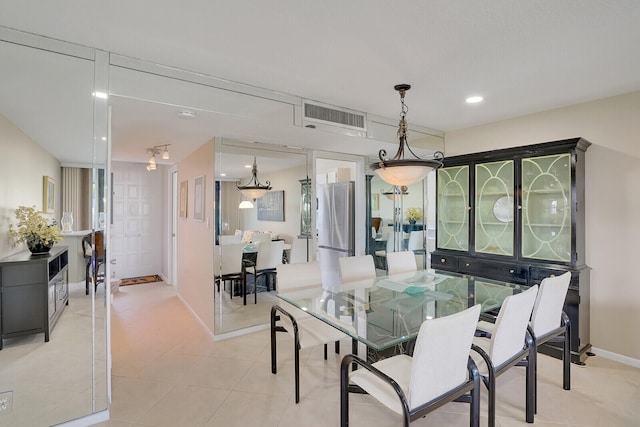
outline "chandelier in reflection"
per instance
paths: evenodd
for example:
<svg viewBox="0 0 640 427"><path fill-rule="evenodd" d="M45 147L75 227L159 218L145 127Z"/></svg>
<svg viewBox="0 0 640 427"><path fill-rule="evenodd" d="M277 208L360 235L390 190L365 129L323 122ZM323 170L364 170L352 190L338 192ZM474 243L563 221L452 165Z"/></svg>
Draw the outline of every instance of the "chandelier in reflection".
<svg viewBox="0 0 640 427"><path fill-rule="evenodd" d="M388 159L386 150L382 149L379 152L379 161L375 163L371 164L370 168L384 181L392 185L399 186L407 186L423 179L432 170L442 167L442 160L444 156L442 152L436 151L432 159L423 159L418 157L411 149L407 141L407 128L406 115L408 109L404 101L405 95L411 86L407 84L398 84L393 87L399 92L401 101L401 109L399 126L397 134L399 141L398 151L393 158ZM405 148L414 157L412 158L405 158Z"/></svg>
<svg viewBox="0 0 640 427"><path fill-rule="evenodd" d="M244 195L250 199L254 200L263 196L272 188L269 180L265 180L265 185L261 184L257 176L257 167L256 158L254 157L252 169L252 177L249 182L245 185L241 185L237 184L237 188Z"/></svg>

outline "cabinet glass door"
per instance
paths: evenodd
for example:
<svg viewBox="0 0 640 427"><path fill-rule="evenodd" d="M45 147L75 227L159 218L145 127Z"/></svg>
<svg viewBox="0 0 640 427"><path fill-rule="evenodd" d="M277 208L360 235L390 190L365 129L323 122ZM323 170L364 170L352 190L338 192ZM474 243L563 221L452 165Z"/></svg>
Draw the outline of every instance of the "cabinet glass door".
<svg viewBox="0 0 640 427"><path fill-rule="evenodd" d="M514 201L513 197L514 163L513 159L504 161L477 164L475 172L476 181L475 202L475 252L482 253L512 256L514 251Z"/></svg>
<svg viewBox="0 0 640 427"><path fill-rule="evenodd" d="M464 251L468 251L469 231L468 213L470 208L469 201L469 166L464 166L448 167L437 170L438 183L437 204L438 210L437 247L441 249L447 249Z"/></svg>
<svg viewBox="0 0 640 427"><path fill-rule="evenodd" d="M563 154L522 159L522 257L565 262L571 262L571 239L572 235L571 218L571 158L569 153Z"/></svg>

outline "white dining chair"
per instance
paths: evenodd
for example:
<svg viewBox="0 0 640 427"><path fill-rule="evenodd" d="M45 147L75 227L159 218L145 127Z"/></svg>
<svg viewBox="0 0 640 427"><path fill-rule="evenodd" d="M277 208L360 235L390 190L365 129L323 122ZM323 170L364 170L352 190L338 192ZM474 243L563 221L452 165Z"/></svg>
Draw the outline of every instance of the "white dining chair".
<svg viewBox="0 0 640 427"><path fill-rule="evenodd" d="M388 253L386 257L387 261L387 275L394 275L404 273L417 272L417 265L415 255L413 251L402 251L400 252L392 252Z"/></svg>
<svg viewBox="0 0 640 427"><path fill-rule="evenodd" d="M272 237L270 233L258 232L254 232L252 235L251 239L251 243L259 243L263 242L272 241Z"/></svg>
<svg viewBox="0 0 640 427"><path fill-rule="evenodd" d="M366 392L386 407L403 416L403 425L407 427L412 422L447 403L465 396L470 404L470 426L478 426L480 415L480 377L477 369L469 354L480 312L480 304L446 317L426 320L422 323L416 341L412 357L404 354L393 356L372 364L354 355L346 355L341 364L340 381L341 427L349 426L349 392ZM354 363L364 368L349 372Z"/></svg>
<svg viewBox="0 0 640 427"><path fill-rule="evenodd" d="M291 264L300 263L307 263L307 251L308 239L294 239L291 245L288 262Z"/></svg>
<svg viewBox="0 0 640 427"><path fill-rule="evenodd" d="M407 247L408 251L413 251L417 260L416 263L419 268L422 269L424 265L424 257L426 256L425 241L424 242L425 230L415 230L410 232Z"/></svg>
<svg viewBox="0 0 640 427"><path fill-rule="evenodd" d="M535 372L536 368L535 345L533 338L528 331L528 325L538 291L539 286L535 285L523 292L506 297L503 302L495 322L495 326L489 338L481 336L474 338L472 356L477 366L483 381L488 390L488 415L490 427L495 426L496 378L510 368L522 363L526 368L525 404L526 422L533 423L535 410Z"/></svg>
<svg viewBox="0 0 640 427"><path fill-rule="evenodd" d="M335 342L335 352L339 355L339 340L348 337L346 334L281 299L277 305L272 306L271 313L271 365L273 374L277 374L277 345L276 338L277 332L287 332L293 337L294 351L295 402L299 404L300 396L300 350L324 344L324 360L328 359L328 343ZM322 289L322 283L320 263L316 261L307 263L280 264L276 266L278 281L278 293L305 291Z"/></svg>
<svg viewBox="0 0 640 427"><path fill-rule="evenodd" d="M241 243L241 239L242 237L238 235L219 235L218 238L219 244L222 245L237 244Z"/></svg>
<svg viewBox="0 0 640 427"><path fill-rule="evenodd" d="M361 256L352 256L339 258L339 262L341 281L344 283L368 279L376 277L376 271L374 261L372 255L363 255Z"/></svg>

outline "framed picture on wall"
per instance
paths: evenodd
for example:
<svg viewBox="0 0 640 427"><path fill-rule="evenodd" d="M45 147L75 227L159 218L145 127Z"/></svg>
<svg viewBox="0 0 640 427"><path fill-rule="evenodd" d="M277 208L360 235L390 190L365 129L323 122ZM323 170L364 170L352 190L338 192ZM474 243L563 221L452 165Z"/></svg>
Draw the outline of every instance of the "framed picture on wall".
<svg viewBox="0 0 640 427"><path fill-rule="evenodd" d="M205 176L200 176L195 178L194 187L194 202L193 219L203 221L204 219L204 215L205 205L204 207L205 199Z"/></svg>
<svg viewBox="0 0 640 427"><path fill-rule="evenodd" d="M263 221L284 221L284 191L270 191L257 200L257 219Z"/></svg>
<svg viewBox="0 0 640 427"><path fill-rule="evenodd" d="M180 183L179 198L179 216L187 218L187 210L188 188L188 181L185 180Z"/></svg>
<svg viewBox="0 0 640 427"><path fill-rule="evenodd" d="M55 213L55 187L56 181L52 178L44 175L43 182L43 213Z"/></svg>
<svg viewBox="0 0 640 427"><path fill-rule="evenodd" d="M379 194L375 193L373 194L371 194L371 209L372 211L376 211L380 209L379 206Z"/></svg>

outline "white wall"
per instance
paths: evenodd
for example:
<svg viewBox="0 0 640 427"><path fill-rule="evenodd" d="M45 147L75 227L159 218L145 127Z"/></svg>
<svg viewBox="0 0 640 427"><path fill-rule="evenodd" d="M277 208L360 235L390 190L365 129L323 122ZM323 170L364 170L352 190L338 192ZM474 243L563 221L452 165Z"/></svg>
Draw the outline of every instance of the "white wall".
<svg viewBox="0 0 640 427"><path fill-rule="evenodd" d="M638 213L640 206L640 91L563 108L452 132L445 133L446 156L543 142L581 136L593 143L586 153L586 255L586 262L591 268L591 344L606 351L640 360L640 336L634 328L640 323L640 288L635 277L634 265L640 258L640 222Z"/></svg>
<svg viewBox="0 0 640 427"><path fill-rule="evenodd" d="M0 152L4 153L0 157L0 258L19 252L27 249L23 244L13 249L8 238L8 228L10 223L16 223L14 211L18 206L35 206L37 210L41 210L43 202L43 177L48 176L56 180L55 213L50 215L42 215L55 219L59 224L61 215L61 167L60 162L32 140L3 115L0 113Z"/></svg>
<svg viewBox="0 0 640 427"><path fill-rule="evenodd" d="M212 139L178 164L178 183L188 180L188 213L186 218L178 217L178 234L177 238L178 254L178 282L177 287L179 296L184 302L213 334L214 328L214 288L213 284L214 270L214 191L215 187L213 170L214 160L214 142ZM194 179L199 176L205 176L205 220L201 221L193 219L194 195Z"/></svg>

